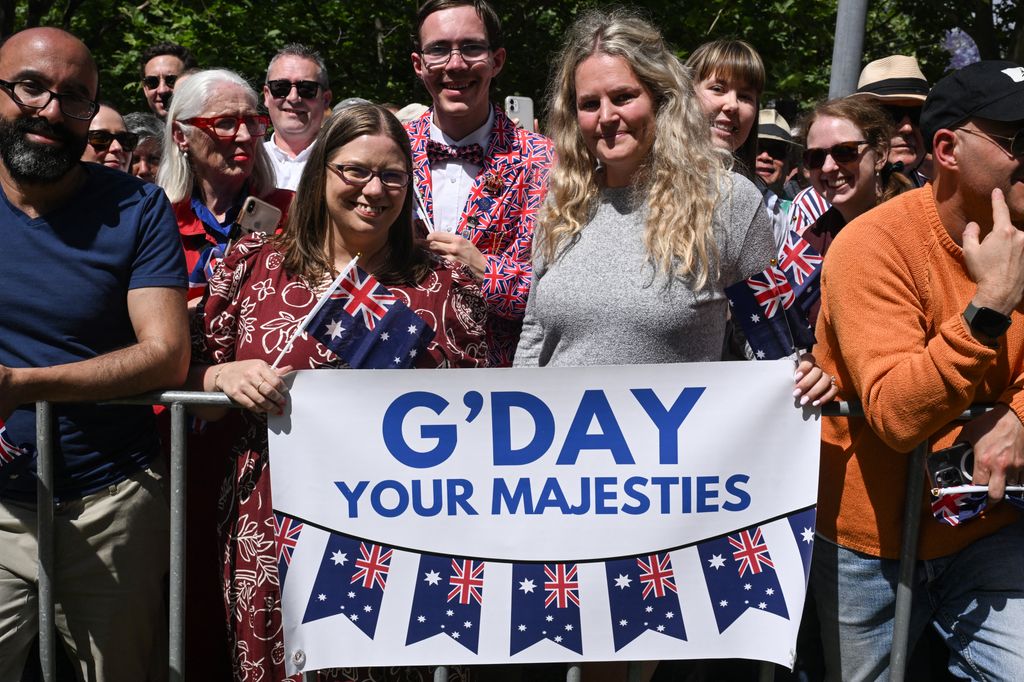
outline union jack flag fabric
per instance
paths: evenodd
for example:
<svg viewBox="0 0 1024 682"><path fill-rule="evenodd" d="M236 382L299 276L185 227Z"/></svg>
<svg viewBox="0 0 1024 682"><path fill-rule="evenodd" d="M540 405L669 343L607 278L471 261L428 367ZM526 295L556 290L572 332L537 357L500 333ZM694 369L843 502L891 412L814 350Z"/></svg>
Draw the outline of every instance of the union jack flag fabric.
<svg viewBox="0 0 1024 682"><path fill-rule="evenodd" d="M221 246L207 245L200 254L197 262L188 276L189 290L201 290L205 291L207 284L212 278L217 267L223 259L224 255L224 250Z"/></svg>
<svg viewBox="0 0 1024 682"><path fill-rule="evenodd" d="M931 510L934 517L939 523L955 527L975 517L987 507L987 492L973 494L960 494L946 495L939 497L931 495Z"/></svg>
<svg viewBox="0 0 1024 682"><path fill-rule="evenodd" d="M557 563L553 564L512 564L512 591L510 655L514 655L542 640L547 639L578 654L582 654L582 629L581 624L578 569L576 564Z"/></svg>
<svg viewBox="0 0 1024 682"><path fill-rule="evenodd" d="M823 258L809 243L793 231L789 232L779 254L779 267L786 275L792 284L793 291L799 306L806 313L820 297L820 276Z"/></svg>
<svg viewBox="0 0 1024 682"><path fill-rule="evenodd" d="M750 608L776 614L788 620L788 612L778 576L760 527L754 526L733 534L722 536L700 544L697 548L719 632L723 632Z"/></svg>
<svg viewBox="0 0 1024 682"><path fill-rule="evenodd" d="M656 553L627 559L607 561L605 565L615 650L619 651L646 631L650 630L685 641L686 635L674 572L669 553Z"/></svg>
<svg viewBox="0 0 1024 682"><path fill-rule="evenodd" d="M476 177L456 232L471 242L485 255L486 265L481 291L490 312L489 319L502 320L506 324L489 324L488 350L491 366L509 366L514 353L532 276L531 256L533 232L547 189L547 181L554 155L552 142L544 136L518 128L499 108L494 107L494 123L484 155L482 166ZM428 109L422 116L406 125L412 148L414 179L432 224L436 224L434 217L431 173L428 155L432 109Z"/></svg>
<svg viewBox="0 0 1024 682"><path fill-rule="evenodd" d="M789 356L800 348L809 348L813 346L815 339L804 312L794 304L796 298L792 284L780 267L772 265L763 272L724 288L731 307L733 315L745 334L756 359L777 359Z"/></svg>
<svg viewBox="0 0 1024 682"><path fill-rule="evenodd" d="M382 600L385 592L393 549L385 546L363 541L353 537L332 533L329 539L308 601L302 623L341 615L370 638L374 638Z"/></svg>
<svg viewBox="0 0 1024 682"><path fill-rule="evenodd" d="M789 221L789 228L801 236L804 231L815 223L831 206L826 200L810 186L799 192L794 198L790 208Z"/></svg>
<svg viewBox="0 0 1024 682"><path fill-rule="evenodd" d="M275 541L277 551L279 582L283 589L285 582L288 567L290 563L303 527L303 524L288 516L275 512L273 516Z"/></svg>
<svg viewBox="0 0 1024 682"><path fill-rule="evenodd" d="M410 368L434 337L435 331L420 317L373 277L355 265L338 280L337 286L323 295L326 300L306 326L311 335L340 357L352 368Z"/></svg>
<svg viewBox="0 0 1024 682"><path fill-rule="evenodd" d="M29 450L16 445L9 439L4 421L0 419L0 471L7 469L9 464L16 461L24 455L29 454Z"/></svg>
<svg viewBox="0 0 1024 682"><path fill-rule="evenodd" d="M816 513L816 508L811 508L789 515L787 519L799 549L804 570L805 582L809 579L809 574L815 533Z"/></svg>
<svg viewBox="0 0 1024 682"><path fill-rule="evenodd" d="M410 645L443 633L461 644L474 653L478 650L482 603L484 598L484 584L485 562L466 558L424 554L420 558L410 616L406 645Z"/></svg>

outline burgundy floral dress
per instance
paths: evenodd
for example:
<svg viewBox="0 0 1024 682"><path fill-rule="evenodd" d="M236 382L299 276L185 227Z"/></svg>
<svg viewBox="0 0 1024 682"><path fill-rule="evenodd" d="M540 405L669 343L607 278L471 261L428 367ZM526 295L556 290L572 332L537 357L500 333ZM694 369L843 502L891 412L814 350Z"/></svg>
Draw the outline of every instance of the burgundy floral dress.
<svg viewBox="0 0 1024 682"><path fill-rule="evenodd" d="M244 410L231 410L226 418L217 423L209 443L229 444L189 456L209 466L221 462L224 477L218 504L218 528L223 564L222 582L235 680L247 682L276 682L285 678L280 596L270 484L266 417ZM283 255L264 235L254 234L237 243L209 283L209 288L192 321L193 361L202 365L258 358L272 363L331 280L326 279L315 290L283 269ZM487 353L484 325L487 313L476 282L467 269L434 259L430 273L414 286L389 285L389 289L436 330L427 351L417 356L416 368L484 367ZM335 354L310 336L298 337L280 365L297 369L342 368L346 366ZM430 680L429 670L413 668L332 670L324 679L359 680Z"/></svg>

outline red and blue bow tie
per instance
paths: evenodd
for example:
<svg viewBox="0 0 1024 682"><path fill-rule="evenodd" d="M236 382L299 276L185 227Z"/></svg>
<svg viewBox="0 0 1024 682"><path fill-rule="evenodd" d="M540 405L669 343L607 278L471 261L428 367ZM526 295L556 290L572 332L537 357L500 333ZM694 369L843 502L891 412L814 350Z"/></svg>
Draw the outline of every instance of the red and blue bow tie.
<svg viewBox="0 0 1024 682"><path fill-rule="evenodd" d="M452 159L459 159L475 165L482 165L483 159L483 148L478 144L471 144L463 146L450 146L430 139L427 143L427 151L428 159L431 164L441 161L446 161Z"/></svg>

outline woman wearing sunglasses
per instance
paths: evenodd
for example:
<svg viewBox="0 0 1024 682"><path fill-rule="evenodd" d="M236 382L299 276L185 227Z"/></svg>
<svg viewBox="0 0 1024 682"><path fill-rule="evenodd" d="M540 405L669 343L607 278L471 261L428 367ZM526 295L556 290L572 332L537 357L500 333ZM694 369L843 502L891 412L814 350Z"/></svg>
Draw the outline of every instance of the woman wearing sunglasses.
<svg viewBox="0 0 1024 682"><path fill-rule="evenodd" d="M911 182L886 161L893 129L890 117L876 104L865 98L853 96L818 104L800 127L807 132L803 161L813 187L832 206L801 236L824 256L834 238L847 223L877 205L912 187ZM809 320L813 327L818 310L817 302L810 311Z"/></svg>
<svg viewBox="0 0 1024 682"><path fill-rule="evenodd" d="M208 426L208 437L226 444L217 454L225 463L218 516L223 566L224 601L231 624L235 680L284 680L279 583L268 462L266 414L283 410L288 390L281 376L292 369L347 368L347 364L311 334L296 338L276 369L271 366L286 347L297 326L335 278L359 254L358 267L372 275L434 331L433 340L415 355L414 368L477 367L486 363L485 307L471 271L431 255L414 241L412 222L411 155L408 136L396 118L381 106L357 103L334 115L318 135L298 186L293 212L280 235L269 237L258 232L240 239L215 274L193 320L193 366L189 376L192 388L224 392L247 411L232 411L224 419ZM382 669L343 680L430 679L418 674L390 673ZM222 411L201 415L209 420L225 415Z"/></svg>
<svg viewBox="0 0 1024 682"><path fill-rule="evenodd" d="M236 223L243 201L249 196L257 197L281 210L283 225L293 193L275 188L275 176L262 143L269 124L268 118L258 113L257 93L236 73L221 68L197 72L178 82L168 115L164 138L164 153L157 178L173 205L185 251L190 283L189 300L193 306L205 290L208 279L232 242L240 236Z"/></svg>
<svg viewBox="0 0 1024 682"><path fill-rule="evenodd" d="M128 131L120 113L108 104L100 103L98 111L91 121L87 137L87 144L82 156L83 161L98 163L123 172L128 172L131 162L132 154L138 142L138 136Z"/></svg>

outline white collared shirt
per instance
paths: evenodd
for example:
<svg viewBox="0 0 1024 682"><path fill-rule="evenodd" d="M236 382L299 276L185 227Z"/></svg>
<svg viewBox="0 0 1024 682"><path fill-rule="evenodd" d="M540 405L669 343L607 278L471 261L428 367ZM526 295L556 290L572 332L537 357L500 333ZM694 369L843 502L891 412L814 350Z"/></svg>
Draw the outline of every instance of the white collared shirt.
<svg viewBox="0 0 1024 682"><path fill-rule="evenodd" d="M431 164L431 190L433 202L433 223L434 229L447 232L457 231L462 215L476 177L482 166L459 159L450 159ZM464 146L477 143L486 153L495 116L493 107L485 124L461 140L455 140L441 131L432 118L430 126L430 139L451 146Z"/></svg>
<svg viewBox="0 0 1024 682"><path fill-rule="evenodd" d="M312 143L293 158L275 143L276 132L271 138L263 143L269 157L276 176L276 187L296 191L302 173L312 149Z"/></svg>

